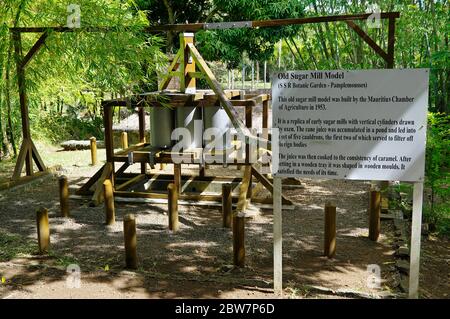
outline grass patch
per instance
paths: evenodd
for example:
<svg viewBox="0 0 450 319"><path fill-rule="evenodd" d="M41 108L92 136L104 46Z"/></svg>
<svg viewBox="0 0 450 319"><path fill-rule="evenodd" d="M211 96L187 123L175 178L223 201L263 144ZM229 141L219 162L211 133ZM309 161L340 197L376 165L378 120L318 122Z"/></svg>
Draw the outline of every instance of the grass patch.
<svg viewBox="0 0 450 319"><path fill-rule="evenodd" d="M36 244L27 239L25 239L20 236L12 234L7 233L0 231L0 262L5 262L15 258L19 256L30 255L36 252L37 250Z"/></svg>

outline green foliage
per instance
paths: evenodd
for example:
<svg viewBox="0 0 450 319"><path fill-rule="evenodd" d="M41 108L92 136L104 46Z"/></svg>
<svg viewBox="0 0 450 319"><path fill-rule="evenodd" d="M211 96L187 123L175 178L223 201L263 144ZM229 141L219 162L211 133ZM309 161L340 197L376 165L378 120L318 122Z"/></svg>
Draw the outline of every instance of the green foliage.
<svg viewBox="0 0 450 319"><path fill-rule="evenodd" d="M208 60L220 60L227 63L229 68L236 68L243 59L243 53L246 52L250 60L258 60L262 61L270 59L274 50L274 46L280 39L293 36L298 32L299 26L287 26L285 27L259 28L246 28L198 32L196 36L197 44L205 58ZM226 1L214 1L215 8L224 14L215 16L214 22L251 21L290 18L299 18L303 16L304 6L300 1L294 0L273 1L267 0L250 1L248 0L228 0Z"/></svg>
<svg viewBox="0 0 450 319"><path fill-rule="evenodd" d="M437 228L438 232L450 234L450 203L448 199L450 198L450 116L438 113L430 113L428 119L427 143L426 154L426 185L429 190L429 195L425 202L425 220Z"/></svg>

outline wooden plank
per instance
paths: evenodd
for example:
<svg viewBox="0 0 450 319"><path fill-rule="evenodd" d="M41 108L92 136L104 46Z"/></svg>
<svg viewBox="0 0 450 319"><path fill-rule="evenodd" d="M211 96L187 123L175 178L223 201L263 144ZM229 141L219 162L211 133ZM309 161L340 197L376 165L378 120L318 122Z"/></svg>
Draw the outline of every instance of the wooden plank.
<svg viewBox="0 0 450 319"><path fill-rule="evenodd" d="M420 259L421 239L422 217L423 195L423 182L415 182L413 190L413 211L412 215L411 238L410 256L409 289L409 298L413 299L417 299L419 296L419 277Z"/></svg>
<svg viewBox="0 0 450 319"><path fill-rule="evenodd" d="M38 172L34 174L31 176L25 176L17 179L4 182L0 184L0 191L11 188L28 183L37 179L41 178L50 174L50 172L48 171L41 171L43 172Z"/></svg>
<svg viewBox="0 0 450 319"><path fill-rule="evenodd" d="M126 190L132 186L133 185L138 183L146 178L146 175L144 174L139 174L139 175L134 177L129 180L118 186L116 186L116 190L119 191Z"/></svg>

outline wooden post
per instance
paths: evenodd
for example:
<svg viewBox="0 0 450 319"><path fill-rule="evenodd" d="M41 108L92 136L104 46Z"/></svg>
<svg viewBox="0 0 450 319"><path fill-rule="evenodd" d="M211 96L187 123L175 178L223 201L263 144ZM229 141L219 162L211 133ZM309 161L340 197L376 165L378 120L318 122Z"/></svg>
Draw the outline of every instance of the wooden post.
<svg viewBox="0 0 450 319"><path fill-rule="evenodd" d="M417 299L419 296L419 278L420 258L421 236L422 215L423 195L423 183L421 182L414 183L413 196L413 211L412 215L410 255L409 289L409 295L408 293L410 299Z"/></svg>
<svg viewBox="0 0 450 319"><path fill-rule="evenodd" d="M96 139L95 137L91 137L90 140L91 159L91 165L94 166L97 164L97 144Z"/></svg>
<svg viewBox="0 0 450 319"><path fill-rule="evenodd" d="M232 218L232 185L230 184L223 184L222 187L222 209L223 223L223 227L227 228L231 228Z"/></svg>
<svg viewBox="0 0 450 319"><path fill-rule="evenodd" d="M38 242L39 252L40 254L44 254L48 252L50 244L50 236L49 225L48 210L45 208L40 208L37 212L36 220L37 222L37 230Z"/></svg>
<svg viewBox="0 0 450 319"><path fill-rule="evenodd" d="M136 223L134 214L126 214L123 219L124 227L124 239L125 247L126 263L126 267L132 269L137 269L137 252L136 245L137 247L136 230Z"/></svg>
<svg viewBox="0 0 450 319"><path fill-rule="evenodd" d="M127 132L122 132L121 135L122 149L127 149L128 147L128 137Z"/></svg>
<svg viewBox="0 0 450 319"><path fill-rule="evenodd" d="M282 178L274 176L273 183L273 241L274 275L274 293L278 295L282 295Z"/></svg>
<svg viewBox="0 0 450 319"><path fill-rule="evenodd" d="M381 203L381 195L380 191L372 190L370 193L369 216L369 239L373 241L377 241L380 233L380 225Z"/></svg>
<svg viewBox="0 0 450 319"><path fill-rule="evenodd" d="M245 230L245 218L242 213L240 214L239 212L233 215L233 259L234 265L240 267L244 267L245 263L245 238L244 234Z"/></svg>
<svg viewBox="0 0 450 319"><path fill-rule="evenodd" d="M178 192L176 187L175 184L171 183L168 186L168 195L169 225L169 229L174 232L178 231L179 227L178 218Z"/></svg>
<svg viewBox="0 0 450 319"><path fill-rule="evenodd" d="M112 184L110 180L111 179L107 179L103 182L103 186L105 205L105 215L106 225L113 225L115 222L115 211L114 200Z"/></svg>
<svg viewBox="0 0 450 319"><path fill-rule="evenodd" d="M332 259L335 255L336 247L336 206L327 203L325 206L325 219L324 242L324 255Z"/></svg>
<svg viewBox="0 0 450 319"><path fill-rule="evenodd" d="M196 65L194 59L191 58L189 49L188 44L194 44L194 33L180 33L180 49L183 53L180 60L180 66L179 68L182 73L180 77L180 88L181 92L186 93L194 93L196 89L196 79L189 76L189 72L196 72Z"/></svg>
<svg viewBox="0 0 450 319"><path fill-rule="evenodd" d="M181 164L173 164L174 166L174 184L176 188L178 194L182 193L181 192Z"/></svg>
<svg viewBox="0 0 450 319"><path fill-rule="evenodd" d="M268 139L269 135L268 128L268 123L269 105L269 100L266 100L264 101L263 102L262 126L263 130L263 138Z"/></svg>
<svg viewBox="0 0 450 319"><path fill-rule="evenodd" d="M59 188L60 202L60 206L61 216L64 217L69 217L69 197L68 184L68 180L66 176L61 176L59 179Z"/></svg>
<svg viewBox="0 0 450 319"><path fill-rule="evenodd" d="M30 145L31 137L28 103L26 88L25 69L22 65L22 61L23 57L22 49L21 32L13 32L12 35L13 40L15 49L15 58L17 69L17 78L19 90L19 97L21 113L22 127L23 141L27 143L26 145ZM33 166L32 151L30 147L24 153L25 157L24 159L26 166L26 175L30 177L33 173Z"/></svg>
<svg viewBox="0 0 450 319"><path fill-rule="evenodd" d="M139 124L139 133L140 143L144 143L146 142L145 135L145 111L143 107L140 107L138 110ZM143 162L145 163L141 163L141 174L146 174L146 165L147 163Z"/></svg>

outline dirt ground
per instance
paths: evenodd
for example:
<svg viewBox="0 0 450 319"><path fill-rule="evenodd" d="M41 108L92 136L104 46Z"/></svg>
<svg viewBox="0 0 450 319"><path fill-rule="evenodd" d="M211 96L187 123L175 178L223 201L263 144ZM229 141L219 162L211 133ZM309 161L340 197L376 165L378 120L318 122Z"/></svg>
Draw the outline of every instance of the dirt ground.
<svg viewBox="0 0 450 319"><path fill-rule="evenodd" d="M57 176L52 176L18 188L0 192L0 278L0 298L274 298L272 286L272 209L259 209L257 215L246 222L246 267L240 270L232 267L232 234L230 230L222 228L220 208L208 208L204 206L179 206L180 230L175 234L168 231L167 205L116 203L116 224L108 227L104 225L104 206L90 207L88 199L70 200L71 219L64 219L58 216L59 204ZM392 246L393 226L391 221L382 221L382 235L377 243L368 240L367 192L370 185L364 182L321 180L302 180L304 188L285 189L285 193L295 204L295 209L283 211L283 226L284 298L401 297L395 280L394 253ZM421 296L425 298L449 298L449 241L423 238L421 281ZM57 173L68 175L71 194L101 166L93 167L89 165L89 151L57 152L55 148L41 149L47 165L62 164L63 169ZM122 219L128 212L137 215L137 231L139 268L135 271L125 270ZM323 257L324 204L332 201L337 207L337 253L334 259ZM35 211L42 206L50 209L51 249L49 256L37 255ZM383 281L379 290L367 287L368 264L379 264ZM66 271L69 264L78 264L81 271L81 288L70 288L67 283L68 275ZM10 166L3 166L0 178L12 170ZM99 150L99 160L104 161L104 152ZM219 174L213 170L206 174Z"/></svg>

